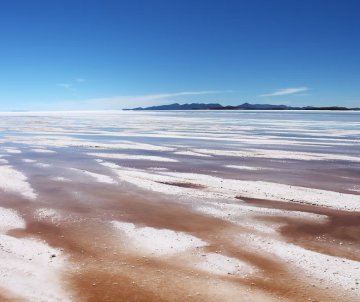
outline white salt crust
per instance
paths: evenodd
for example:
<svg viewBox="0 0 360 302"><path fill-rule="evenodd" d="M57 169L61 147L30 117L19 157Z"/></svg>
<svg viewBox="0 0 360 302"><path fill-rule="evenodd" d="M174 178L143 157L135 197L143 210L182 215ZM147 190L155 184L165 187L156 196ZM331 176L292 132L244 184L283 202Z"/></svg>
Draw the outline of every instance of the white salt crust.
<svg viewBox="0 0 360 302"><path fill-rule="evenodd" d="M0 159L0 163L3 164L8 164L9 163L8 160L1 158Z"/></svg>
<svg viewBox="0 0 360 302"><path fill-rule="evenodd" d="M259 167L245 166L235 165L225 165L225 167L230 168L242 170L254 171L263 170L265 169L261 167Z"/></svg>
<svg viewBox="0 0 360 302"><path fill-rule="evenodd" d="M213 274L224 275L237 275L242 277L246 277L246 276L255 272L256 270L254 267L246 263L235 258L229 257L216 253L204 253L199 255L197 262L193 263L193 267L197 269L205 271Z"/></svg>
<svg viewBox="0 0 360 302"><path fill-rule="evenodd" d="M191 151L176 151L178 152L173 152L173 154L180 155L182 155L194 157L211 157L211 155L207 154L200 153Z"/></svg>
<svg viewBox="0 0 360 302"><path fill-rule="evenodd" d="M231 179L224 179L217 177L201 174L154 171L151 172L147 171L122 167L112 164L100 163L110 168L118 175L119 179L128 182L145 189L168 194L201 198L210 198L215 199L219 198L235 200L233 199L238 196L271 200L286 202L302 203L348 211L360 211L360 195L340 193L336 192L275 183L259 181L247 181ZM174 183L179 183L196 185L200 188L186 188L174 185L168 185Z"/></svg>
<svg viewBox="0 0 360 302"><path fill-rule="evenodd" d="M50 222L54 223L58 222L61 218L61 214L57 211L55 209L47 208L39 208L41 209L37 209L34 213L34 218L35 218L40 221L45 220L52 221Z"/></svg>
<svg viewBox="0 0 360 302"><path fill-rule="evenodd" d="M97 180L97 182L109 184L114 184L116 183L113 178L110 177L106 175L95 173L88 171L83 171L85 175L87 175Z"/></svg>
<svg viewBox="0 0 360 302"><path fill-rule="evenodd" d="M27 178L24 174L8 165L4 166L0 166L0 189L6 192L15 193L19 194L28 199L34 200L37 196L33 189L28 182Z"/></svg>
<svg viewBox="0 0 360 302"><path fill-rule="evenodd" d="M58 176L60 177L56 177L50 178L55 181L66 182L71 182L71 179L69 179L64 177Z"/></svg>
<svg viewBox="0 0 360 302"><path fill-rule="evenodd" d="M267 217L271 216L289 218L294 218L311 221L311 222L324 223L328 220L328 216L298 211L289 211L276 209L262 208L241 204L235 204L219 202L209 202L202 205L196 205L192 207L197 211L207 215L229 221L242 227L250 232L255 232L261 234L277 234L278 229L286 223L265 221L259 220L258 217Z"/></svg>
<svg viewBox="0 0 360 302"><path fill-rule="evenodd" d="M26 224L22 217L19 216L13 209L9 209L0 207L0 234L2 234L6 233L9 229L25 228Z"/></svg>
<svg viewBox="0 0 360 302"><path fill-rule="evenodd" d="M129 223L117 221L111 221L112 225L123 235L130 240L130 243L137 249L141 249L142 252L156 256L160 256L182 252L189 249L205 246L207 243L198 238L188 234L180 232L176 232L168 229L158 229L150 227L138 227L132 223Z"/></svg>
<svg viewBox="0 0 360 302"><path fill-rule="evenodd" d="M0 283L0 287L4 289L12 295L26 301L35 302L42 301L57 302L61 301L64 302L71 301L69 294L61 285L60 275L65 264L65 260L60 251L49 246L45 242L30 238L16 238L5 234L7 230L25 227L25 222L15 211L7 209L0 208Z"/></svg>
<svg viewBox="0 0 360 302"><path fill-rule="evenodd" d="M263 238L252 234L246 234L239 236L239 244L245 244L253 248L258 253L264 253L271 254L285 262L293 269L294 273L303 278L308 282L312 282L323 288L329 287L338 289L344 292L348 295L360 298L360 262L328 255L308 250L295 245L279 241L270 237Z"/></svg>
<svg viewBox="0 0 360 302"><path fill-rule="evenodd" d="M56 153L56 151L47 149L39 148L38 148L29 149L33 152L40 153Z"/></svg>
<svg viewBox="0 0 360 302"><path fill-rule="evenodd" d="M109 176L102 174L100 174L92 172L85 170L75 168L71 168L71 170L78 172L90 177L100 183L113 184L115 184L116 183L114 179Z"/></svg>
<svg viewBox="0 0 360 302"><path fill-rule="evenodd" d="M146 160L150 161L167 162L178 162L177 160L165 157L160 156L140 155L125 154L113 153L87 153L88 155L93 156L104 158L114 159L133 160Z"/></svg>
<svg viewBox="0 0 360 302"><path fill-rule="evenodd" d="M35 163L38 161L31 159L22 159L23 162L28 163Z"/></svg>
<svg viewBox="0 0 360 302"><path fill-rule="evenodd" d="M134 248L137 253L155 256L169 256L183 252L196 250L194 254L187 259L186 266L213 274L222 275L236 275L244 277L251 273L255 272L255 268L246 263L235 258L228 257L217 253L199 253L197 249L208 245L205 241L188 234L167 229L157 229L150 227L138 227L131 223L116 221L111 221L112 225L126 238L128 244Z"/></svg>
<svg viewBox="0 0 360 302"><path fill-rule="evenodd" d="M35 166L43 168L47 168L52 166L53 165L49 164L37 162L35 165Z"/></svg>
<svg viewBox="0 0 360 302"><path fill-rule="evenodd" d="M157 151L174 151L174 148L169 147L165 146L155 145L137 142L118 140L107 143L97 142L76 138L69 136L48 135L48 136L43 135L39 136L34 135L30 137L22 136L6 136L4 142L11 142L15 140L19 143L25 144L39 147L31 149L34 152L56 152L56 151L44 149L44 148L49 147L79 147L88 148L111 149L130 149L134 150ZM100 134L105 134L109 136L116 136L109 132L104 133L100 131L97 132ZM73 128L70 134L77 133ZM82 135L86 135L83 132Z"/></svg>
<svg viewBox="0 0 360 302"><path fill-rule="evenodd" d="M22 153L22 151L16 148L12 148L10 147L8 148L7 148L2 149L8 153L13 154L18 154Z"/></svg>
<svg viewBox="0 0 360 302"><path fill-rule="evenodd" d="M356 162L360 162L360 158L355 156L346 155L338 154L320 153L306 152L295 151L277 150L254 149L238 150L210 149L196 149L195 147L192 151L210 155L225 156L236 157L259 158L281 159L284 160L339 160Z"/></svg>

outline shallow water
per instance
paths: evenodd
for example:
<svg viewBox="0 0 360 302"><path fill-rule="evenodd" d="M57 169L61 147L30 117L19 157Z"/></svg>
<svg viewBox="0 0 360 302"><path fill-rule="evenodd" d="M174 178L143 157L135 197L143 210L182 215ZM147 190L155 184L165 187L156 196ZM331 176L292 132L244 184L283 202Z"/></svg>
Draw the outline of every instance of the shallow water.
<svg viewBox="0 0 360 302"><path fill-rule="evenodd" d="M238 301L239 297L253 301L356 301L360 295L359 276L360 177L360 112L240 111L114 112L0 113L0 207L15 211L25 224L0 235L0 243L5 245L15 240L22 250L13 245L6 250L0 245L0 254L18 265L10 268L0 260L0 299L35 301L46 298L51 301ZM36 265L37 257L27 246L29 239L44 242L43 254L51 253L45 271ZM158 255L147 239L141 240L143 234L154 236L167 254ZM27 274L40 277L31 280L33 286L27 287L26 280L16 276L18 267L24 267ZM55 288L41 287L41 280L52 277ZM174 240L183 240L185 250L170 246ZM194 237L204 245L195 247L187 241ZM9 228L7 217L0 225L0 230ZM134 232L117 229L112 225L124 225ZM24 258L23 251L28 249L31 260ZM21 289L8 280L16 280ZM313 269L313 276L303 277ZM340 272L334 271L339 263Z"/></svg>

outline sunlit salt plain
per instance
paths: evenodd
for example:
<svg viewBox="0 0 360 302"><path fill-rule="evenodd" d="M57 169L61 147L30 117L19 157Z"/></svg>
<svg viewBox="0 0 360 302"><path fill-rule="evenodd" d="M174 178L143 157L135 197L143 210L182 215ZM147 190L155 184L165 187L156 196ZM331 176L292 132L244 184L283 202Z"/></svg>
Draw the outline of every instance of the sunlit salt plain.
<svg viewBox="0 0 360 302"><path fill-rule="evenodd" d="M129 112L113 111L109 112L82 112L0 113L0 301L360 301L360 112L249 111Z"/></svg>

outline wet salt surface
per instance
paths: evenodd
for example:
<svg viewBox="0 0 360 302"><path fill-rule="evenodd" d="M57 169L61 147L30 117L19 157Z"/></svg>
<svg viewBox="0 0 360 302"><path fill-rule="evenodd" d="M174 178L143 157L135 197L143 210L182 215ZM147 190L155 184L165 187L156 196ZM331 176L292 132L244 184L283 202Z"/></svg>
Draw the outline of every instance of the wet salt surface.
<svg viewBox="0 0 360 302"><path fill-rule="evenodd" d="M3 191L8 192L13 192L23 196L24 197L30 199L35 199L37 196L30 184L28 182L28 178L21 172L15 169L11 166L5 165L7 166L0 166L0 187Z"/></svg>
<svg viewBox="0 0 360 302"><path fill-rule="evenodd" d="M113 226L126 236L129 244L134 244L135 247L153 255L166 255L183 251L189 249L203 246L207 244L200 239L184 233L175 232L171 230L163 229L157 229L149 227L139 227L131 223L112 221Z"/></svg>
<svg viewBox="0 0 360 302"><path fill-rule="evenodd" d="M7 261L0 261L1 285L5 292L29 301L76 301L102 291L115 295L103 301L125 300L131 296L109 288L109 283L95 279L108 272L116 281L110 284L124 284L123 277L138 282L149 292L160 294L161 289L146 285L145 277L157 267L164 272L162 282L179 283L177 298L185 296L188 287L182 285L172 267L191 275L190 280L199 284L199 291L205 296L209 282L217 283L225 301L232 301L244 288L237 284L234 291L225 291L233 280L244 282L259 278L264 282L280 269L286 280L296 280L277 284L279 276L272 280L273 286L259 287L244 285L251 301L267 301L288 299L298 301L317 298L321 301L357 301L359 291L359 263L355 251L360 248L356 227L356 216L352 216L353 224L343 225L335 245L324 229L322 250L310 250L305 246L289 243L281 231L292 221L305 224L330 225L332 220L327 211L356 215L360 210L359 182L360 178L360 117L359 113L243 112L99 112L95 113L16 113L1 114L0 126L3 132L0 141L0 252ZM245 202L247 197L286 204L287 210L253 205ZM77 268L73 285L61 281L65 274L73 274L74 263ZM126 263L130 271L118 270L119 263ZM78 289L76 284L87 277L85 285ZM264 268L264 259L254 261L254 257L264 257L269 264ZM144 270L135 279L134 274L139 266ZM330 256L335 248L343 257ZM43 286L49 279L52 285L48 290ZM272 293L264 299L257 298L264 293ZM309 211L302 211L299 205L309 207ZM138 266L138 259L143 259L145 264ZM304 273L315 278L306 280ZM74 291L75 299L67 294ZM138 288L135 295L144 293Z"/></svg>
<svg viewBox="0 0 360 302"><path fill-rule="evenodd" d="M0 254L1 258L0 265L0 286L15 295L29 301L72 301L62 287L61 280L61 273L65 260L60 251L51 247L45 243L39 240L31 238L17 238L7 235L6 232L12 229L23 229L26 225L25 221L13 210L0 208Z"/></svg>
<svg viewBox="0 0 360 302"><path fill-rule="evenodd" d="M296 270L301 270L305 274L304 278L312 279L318 286L325 288L332 284L347 291L358 298L360 298L360 289L359 285L360 275L360 262L322 254L307 250L296 245L288 244L272 239L264 239L254 235L247 235L244 241L240 240L239 244L246 241L248 245L252 247L274 255L283 259L288 263Z"/></svg>

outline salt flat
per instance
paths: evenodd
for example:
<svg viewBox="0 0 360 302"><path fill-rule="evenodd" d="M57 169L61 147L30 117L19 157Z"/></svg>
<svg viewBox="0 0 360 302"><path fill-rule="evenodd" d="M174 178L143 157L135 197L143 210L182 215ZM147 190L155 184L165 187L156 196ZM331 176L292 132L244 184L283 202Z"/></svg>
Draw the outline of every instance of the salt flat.
<svg viewBox="0 0 360 302"><path fill-rule="evenodd" d="M142 112L103 111L99 112L62 112L0 113L0 236L1 270L0 298L29 301L123 301L130 296L145 301L197 301L239 301L240 296L252 301L358 301L360 297L360 194L358 188L360 180L360 114L353 112L235 111L231 112ZM50 279L51 287L43 287Z"/></svg>

